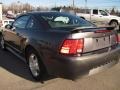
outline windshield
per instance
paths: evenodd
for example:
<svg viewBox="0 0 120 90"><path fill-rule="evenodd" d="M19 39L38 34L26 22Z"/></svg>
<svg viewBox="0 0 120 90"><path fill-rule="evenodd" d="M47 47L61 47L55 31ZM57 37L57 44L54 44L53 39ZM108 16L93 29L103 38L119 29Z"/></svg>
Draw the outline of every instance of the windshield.
<svg viewBox="0 0 120 90"><path fill-rule="evenodd" d="M83 19L73 15L66 14L62 14L58 13L59 14L52 14L42 15L42 17L51 27L52 28L68 27L93 27L94 25L87 21Z"/></svg>

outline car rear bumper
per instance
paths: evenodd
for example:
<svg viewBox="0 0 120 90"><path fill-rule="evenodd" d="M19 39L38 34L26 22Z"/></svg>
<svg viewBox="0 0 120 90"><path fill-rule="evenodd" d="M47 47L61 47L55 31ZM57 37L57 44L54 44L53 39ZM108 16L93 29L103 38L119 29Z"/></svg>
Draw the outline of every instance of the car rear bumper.
<svg viewBox="0 0 120 90"><path fill-rule="evenodd" d="M120 47L117 48L111 51L104 53L100 54L96 54L87 56L78 56L80 57L73 56L75 57L67 56L60 56L54 55L51 60L49 59L50 60L52 64L49 65L48 63L48 72L51 74L57 75L58 77L58 75L62 77L68 78L75 79L81 76L89 75L93 74L102 70L106 70L104 69L109 68L118 63L119 59L120 49Z"/></svg>

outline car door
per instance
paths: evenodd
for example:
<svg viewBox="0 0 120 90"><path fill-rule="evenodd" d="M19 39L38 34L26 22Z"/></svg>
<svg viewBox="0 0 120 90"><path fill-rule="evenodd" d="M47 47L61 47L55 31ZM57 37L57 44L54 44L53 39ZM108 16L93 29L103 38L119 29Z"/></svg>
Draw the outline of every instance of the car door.
<svg viewBox="0 0 120 90"><path fill-rule="evenodd" d="M106 11L100 10L99 11L100 17L99 22L101 22L101 24L108 24L109 20L109 18L110 18L108 13Z"/></svg>
<svg viewBox="0 0 120 90"><path fill-rule="evenodd" d="M5 38L5 39L10 46L14 49L18 51L22 50L21 49L21 43L23 39L25 39L23 32L26 28L26 25L30 17L31 16L25 15L23 16L21 16L16 19L12 26L12 29L6 31Z"/></svg>
<svg viewBox="0 0 120 90"><path fill-rule="evenodd" d="M95 23L99 22L99 14L97 9L94 9L92 12L91 16L91 20L94 24Z"/></svg>
<svg viewBox="0 0 120 90"><path fill-rule="evenodd" d="M109 20L108 15L105 11L101 10L98 10L94 9L93 11L93 15L92 13L91 18L92 22L98 25L100 25L107 24L105 23Z"/></svg>

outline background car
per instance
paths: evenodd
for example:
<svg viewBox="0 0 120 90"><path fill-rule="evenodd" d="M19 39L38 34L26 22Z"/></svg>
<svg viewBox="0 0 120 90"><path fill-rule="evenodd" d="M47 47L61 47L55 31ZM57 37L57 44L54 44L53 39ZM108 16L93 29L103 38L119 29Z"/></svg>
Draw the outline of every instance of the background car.
<svg viewBox="0 0 120 90"><path fill-rule="evenodd" d="M14 19L5 19L7 20L2 20L2 26L0 27L4 27L8 24L12 24L14 21Z"/></svg>

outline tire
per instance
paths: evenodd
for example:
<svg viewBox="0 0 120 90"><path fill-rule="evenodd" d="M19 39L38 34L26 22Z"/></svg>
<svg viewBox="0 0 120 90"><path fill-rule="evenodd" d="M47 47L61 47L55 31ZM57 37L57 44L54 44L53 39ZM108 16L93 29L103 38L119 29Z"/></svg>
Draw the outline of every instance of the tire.
<svg viewBox="0 0 120 90"><path fill-rule="evenodd" d="M119 30L120 29L119 25L117 21L112 21L111 20L110 25L115 27L114 31L115 30Z"/></svg>
<svg viewBox="0 0 120 90"><path fill-rule="evenodd" d="M4 39L2 35L1 34L0 46L2 50L6 50L6 47Z"/></svg>
<svg viewBox="0 0 120 90"><path fill-rule="evenodd" d="M29 69L31 74L33 78L37 81L43 80L45 73L46 75L46 70L41 60L41 59L38 54L34 49L30 49L26 52L27 56L27 58L26 56L27 60Z"/></svg>

